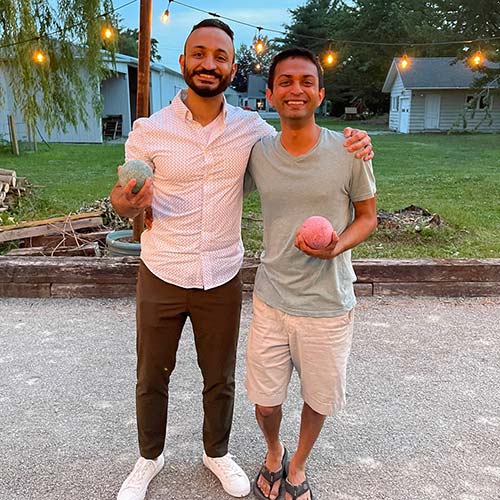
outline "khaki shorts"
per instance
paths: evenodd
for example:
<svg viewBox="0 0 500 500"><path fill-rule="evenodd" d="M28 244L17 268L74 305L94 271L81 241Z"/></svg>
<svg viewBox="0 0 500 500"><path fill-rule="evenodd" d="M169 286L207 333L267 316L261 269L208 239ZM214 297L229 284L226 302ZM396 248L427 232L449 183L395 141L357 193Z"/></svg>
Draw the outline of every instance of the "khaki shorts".
<svg viewBox="0 0 500 500"><path fill-rule="evenodd" d="M346 369L351 347L353 327L353 310L339 317L330 317L320 318L293 316L269 306L253 295L253 319L250 327L247 350L246 369L247 370L245 383L249 400L261 406L279 406L285 401L293 367L295 367L300 377L302 398L312 409L323 415L331 415L343 407L345 403Z"/></svg>

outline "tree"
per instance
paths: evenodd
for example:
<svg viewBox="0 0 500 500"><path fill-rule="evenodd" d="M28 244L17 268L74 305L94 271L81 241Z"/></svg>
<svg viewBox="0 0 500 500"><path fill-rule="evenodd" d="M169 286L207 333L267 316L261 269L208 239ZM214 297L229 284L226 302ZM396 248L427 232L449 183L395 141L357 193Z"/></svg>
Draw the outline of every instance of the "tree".
<svg viewBox="0 0 500 500"><path fill-rule="evenodd" d="M482 41L458 46L456 57L469 64L472 54L478 50L482 52L484 59L484 63L472 66L477 75L474 84L477 92L468 103L467 107L455 123L456 127L466 129L469 118L474 118L480 102L491 102L491 93L499 93L500 81L500 64L492 65L491 62L500 62L500 16L500 5L497 0L476 0L472 2L464 0L438 0L435 7L441 11L447 28L453 35L455 39L486 39ZM477 128L484 122L489 123L493 120L490 107L488 105L482 108L481 119L477 124ZM488 38L497 38L497 40L485 40Z"/></svg>
<svg viewBox="0 0 500 500"><path fill-rule="evenodd" d="M361 100L370 110L377 112L387 110L388 98L380 92L393 57L402 55L406 48L409 56L424 56L453 55L457 46L411 47L412 43L449 40L452 35L450 28L445 24L444 12L434 8L428 0L358 0L349 2L340 0L309 0L305 5L291 11L293 21L287 28L287 35L283 42L304 45L319 54L328 49L328 40L332 41L332 49L337 52L337 65L332 68L325 68L325 78L327 98L337 101L337 109L343 110L344 105L354 100ZM377 45L372 42L393 43L397 45ZM310 35L321 40L310 39Z"/></svg>
<svg viewBox="0 0 500 500"><path fill-rule="evenodd" d="M138 42L139 30L121 27L118 32L117 52L134 57L138 57ZM158 49L158 40L154 38L151 38L151 45L150 58L151 62L158 62L162 59Z"/></svg>
<svg viewBox="0 0 500 500"><path fill-rule="evenodd" d="M96 91L90 93L94 109L98 110L100 106L99 85L106 72L103 62L101 31L106 21L100 14L113 11L112 0L59 0L55 10L50 2L34 0L0 0L0 63L8 78L8 84L12 93L15 107L20 110L23 119L33 131L37 120L42 120L49 131L57 127L66 130L68 125L76 126L79 122L85 123L88 117L82 102L88 97L90 88ZM113 53L114 43L109 41L105 47ZM33 61L34 53L39 50L38 62ZM0 87L0 97L4 98L6 89Z"/></svg>
<svg viewBox="0 0 500 500"><path fill-rule="evenodd" d="M333 1L329 0L308 0L306 4L290 10L292 21L290 25L285 25L286 35L279 40L282 48L297 46L305 47L318 54L325 50L328 40L334 33L338 31L337 26L340 25L349 11L348 7L340 0Z"/></svg>
<svg viewBox="0 0 500 500"><path fill-rule="evenodd" d="M259 74L267 77L268 72L272 59L277 51L276 41L270 40L265 36L260 37L265 46L265 50L261 54L257 54L253 46L250 47L242 43L236 53L236 61L238 65L238 69L231 86L239 92L246 92L248 89L248 78L250 74ZM258 38L254 36L254 44Z"/></svg>

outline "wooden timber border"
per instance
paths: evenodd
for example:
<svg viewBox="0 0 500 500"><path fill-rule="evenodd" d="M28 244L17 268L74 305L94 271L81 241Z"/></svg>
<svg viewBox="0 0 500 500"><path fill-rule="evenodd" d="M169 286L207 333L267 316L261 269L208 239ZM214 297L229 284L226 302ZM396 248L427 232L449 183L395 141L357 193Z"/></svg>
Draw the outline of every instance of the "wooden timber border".
<svg viewBox="0 0 500 500"><path fill-rule="evenodd" d="M109 298L130 297L135 295L135 286L139 259L134 257L112 258L74 257L5 257L0 257L0 297L66 298L89 297ZM375 259L373 260L355 260L353 264L358 280L355 286L357 295L378 295L441 296L445 297L470 296L500 296L500 259L413 259L409 260ZM246 260L242 268L244 291L251 292L258 263L258 260Z"/></svg>

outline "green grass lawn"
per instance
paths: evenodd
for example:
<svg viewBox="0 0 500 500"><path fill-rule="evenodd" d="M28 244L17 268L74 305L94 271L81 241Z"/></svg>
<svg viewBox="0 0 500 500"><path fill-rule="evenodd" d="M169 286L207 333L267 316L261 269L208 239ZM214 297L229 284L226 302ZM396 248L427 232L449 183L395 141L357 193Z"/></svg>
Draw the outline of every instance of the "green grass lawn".
<svg viewBox="0 0 500 500"><path fill-rule="evenodd" d="M0 168L14 169L19 177L27 177L29 181L37 187L35 197L23 198L18 215L24 219L41 218L48 216L64 215L72 211L76 211L84 203L108 196L110 191L116 180L116 167L123 162L124 154L124 144L80 145L58 144L51 144L50 149L44 144L40 144L38 152L24 152L18 157L13 156L8 148L0 148Z"/></svg>
<svg viewBox="0 0 500 500"><path fill-rule="evenodd" d="M354 256L375 258L396 257L500 257L500 136L487 134L441 135L395 135L374 135L372 139L376 153L374 163L378 192L378 208L387 211L395 211L413 204L439 214L445 223L440 229L425 229L421 231L379 231L355 250ZM123 161L123 145L115 144L98 145L52 145L50 150L42 144L38 153L24 153L19 157L14 157L7 148L0 149L0 168L16 169L19 176L25 176L38 187L31 199L24 199L14 216L18 220L60 215L76 210L83 204L107 196L116 180L116 166ZM259 199L255 194L245 201L244 238L249 255L261 250L261 231L258 222L251 220L260 216ZM332 125L337 129L338 121Z"/></svg>

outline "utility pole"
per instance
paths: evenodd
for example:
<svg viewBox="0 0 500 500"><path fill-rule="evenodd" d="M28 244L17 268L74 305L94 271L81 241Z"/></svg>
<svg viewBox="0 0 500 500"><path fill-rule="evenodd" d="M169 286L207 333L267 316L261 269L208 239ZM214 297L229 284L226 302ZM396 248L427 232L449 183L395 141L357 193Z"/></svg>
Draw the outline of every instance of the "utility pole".
<svg viewBox="0 0 500 500"><path fill-rule="evenodd" d="M140 18L138 42L138 66L137 87L136 110L136 119L149 116L149 100L150 78L150 61L151 39L152 9L152 0L140 0ZM133 227L133 240L137 242L140 241L140 237L144 229L144 210L139 215L134 218Z"/></svg>

